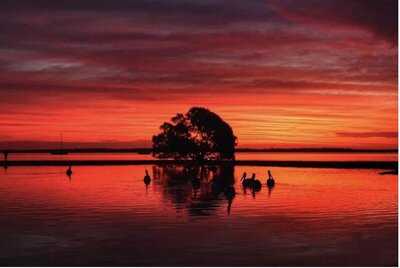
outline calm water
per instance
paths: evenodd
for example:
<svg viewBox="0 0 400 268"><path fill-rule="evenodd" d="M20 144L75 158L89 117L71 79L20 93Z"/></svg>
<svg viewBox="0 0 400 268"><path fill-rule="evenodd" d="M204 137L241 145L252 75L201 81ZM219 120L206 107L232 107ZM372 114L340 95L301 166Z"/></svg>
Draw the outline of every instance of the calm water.
<svg viewBox="0 0 400 268"><path fill-rule="evenodd" d="M397 161L398 157L397 153L302 153L284 152L286 153L279 152L269 153L262 152L254 153L256 152L245 153L236 153L236 159L241 160L275 160L298 161ZM27 154L10 154L8 158L10 160L148 160L155 159L149 154L125 153L73 153L66 155L38 154ZM3 154L0 158L3 159Z"/></svg>
<svg viewBox="0 0 400 268"><path fill-rule="evenodd" d="M266 167L242 167L209 169L202 173L202 181L186 179L199 171L183 171L175 167L165 168L149 166L108 166L104 167L74 167L71 180L65 174L65 169L60 167L18 167L0 171L0 265L140 265L175 266L188 265L205 266L238 265L249 266L349 265L376 266L397 264L397 175L378 175L379 170L356 170L277 168L271 169L278 182L271 191L265 185ZM239 179L243 171L256 172L264 184L260 192L243 189ZM152 180L148 187L144 186L143 177L145 168L149 170ZM233 199L223 191L233 182L236 193Z"/></svg>

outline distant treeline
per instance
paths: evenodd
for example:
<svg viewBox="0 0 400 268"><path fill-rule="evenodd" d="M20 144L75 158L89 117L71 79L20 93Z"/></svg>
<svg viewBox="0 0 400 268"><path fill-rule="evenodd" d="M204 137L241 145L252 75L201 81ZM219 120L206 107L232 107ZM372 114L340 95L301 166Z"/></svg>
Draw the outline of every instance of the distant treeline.
<svg viewBox="0 0 400 268"><path fill-rule="evenodd" d="M326 152L335 153L333 152L341 153L339 152L354 153L397 153L399 149L363 149L341 148L264 148L260 149L250 148L240 148L235 150L237 151L235 152L306 152L304 153L311 152L322 152L322 153Z"/></svg>
<svg viewBox="0 0 400 268"><path fill-rule="evenodd" d="M260 149L252 148L238 148L234 151L239 152L249 153L254 152L283 152L316 153L397 153L399 149L363 149L341 148L258 148ZM61 151L71 153L131 153L148 154L152 153L152 148L66 148ZM60 151L60 150L55 149L0 149L0 152L17 153L52 153Z"/></svg>

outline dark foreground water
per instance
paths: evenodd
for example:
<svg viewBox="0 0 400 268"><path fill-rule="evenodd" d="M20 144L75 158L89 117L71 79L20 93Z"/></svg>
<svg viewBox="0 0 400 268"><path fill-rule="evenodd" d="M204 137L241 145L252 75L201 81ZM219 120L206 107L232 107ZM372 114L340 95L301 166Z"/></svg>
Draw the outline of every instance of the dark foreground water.
<svg viewBox="0 0 400 268"><path fill-rule="evenodd" d="M350 170L328 169L272 168L272 172L278 182L272 190L265 186L266 167L235 167L234 170L217 168L204 171L188 171L173 167L163 168L148 166L108 166L104 167L74 167L71 180L65 174L65 169L60 167L18 167L0 171L0 265L105 266L109 265L150 266L240 266L360 266L397 266L397 175L378 175L379 170ZM243 171L257 174L263 184L261 191L244 190L239 180ZM149 169L152 180L147 188L143 182L144 169ZM236 194L234 198L227 190L233 182ZM200 172L202 179L197 181L196 172Z"/></svg>

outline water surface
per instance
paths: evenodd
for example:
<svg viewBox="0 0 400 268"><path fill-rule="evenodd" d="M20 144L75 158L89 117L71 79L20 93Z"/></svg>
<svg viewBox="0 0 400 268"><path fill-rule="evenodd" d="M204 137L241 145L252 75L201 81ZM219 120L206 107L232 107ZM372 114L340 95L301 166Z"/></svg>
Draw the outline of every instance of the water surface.
<svg viewBox="0 0 400 268"><path fill-rule="evenodd" d="M73 175L69 179L65 174L65 167L11 167L0 172L0 265L126 265L179 266L183 265L208 266L297 266L301 265L336 266L370 266L397 265L397 175L378 175L379 170L361 170L278 168L270 169L278 182L272 190L265 186L266 167L235 167L234 172L214 170L207 173L201 181L183 178L171 179L176 167L166 169L150 166L127 166L73 167ZM239 179L244 171L257 174L263 184L261 191L257 192L243 189ZM230 177L226 181L234 180L235 195L233 199L213 184L216 178ZM147 188L143 182L144 169L149 169L152 180Z"/></svg>

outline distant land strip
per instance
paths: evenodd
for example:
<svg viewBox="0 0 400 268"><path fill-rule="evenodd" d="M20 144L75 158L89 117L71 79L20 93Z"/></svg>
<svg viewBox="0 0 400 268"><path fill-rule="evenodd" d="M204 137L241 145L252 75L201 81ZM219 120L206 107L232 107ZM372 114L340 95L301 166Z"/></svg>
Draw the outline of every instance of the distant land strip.
<svg viewBox="0 0 400 268"><path fill-rule="evenodd" d="M316 153L398 153L398 148L386 149L364 149L342 148L258 148L237 148L235 152L249 153L260 152L283 152ZM151 148L63 148L62 150L58 149L39 149L0 149L0 152L17 153L52 153L62 151L68 153L130 153L149 154L153 153Z"/></svg>
<svg viewBox="0 0 400 268"><path fill-rule="evenodd" d="M200 163L204 165L226 165L249 166L259 166L282 167L321 168L355 169L398 169L398 162L390 161L275 161L253 160L246 160L226 161L222 160L220 161L205 161ZM11 160L7 161L0 161L0 165L7 166L66 166L70 165L75 166L101 166L134 165L174 165L195 164L199 164L199 162L188 160Z"/></svg>

